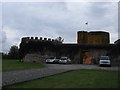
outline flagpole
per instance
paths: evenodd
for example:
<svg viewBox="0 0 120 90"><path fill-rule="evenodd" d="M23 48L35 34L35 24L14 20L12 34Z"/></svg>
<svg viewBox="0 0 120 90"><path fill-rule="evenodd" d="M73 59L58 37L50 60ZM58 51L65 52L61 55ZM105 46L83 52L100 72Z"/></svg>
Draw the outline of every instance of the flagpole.
<svg viewBox="0 0 120 90"><path fill-rule="evenodd" d="M88 32L88 22L84 23L86 24L86 28Z"/></svg>
<svg viewBox="0 0 120 90"><path fill-rule="evenodd" d="M87 25L87 32L88 30L88 23Z"/></svg>

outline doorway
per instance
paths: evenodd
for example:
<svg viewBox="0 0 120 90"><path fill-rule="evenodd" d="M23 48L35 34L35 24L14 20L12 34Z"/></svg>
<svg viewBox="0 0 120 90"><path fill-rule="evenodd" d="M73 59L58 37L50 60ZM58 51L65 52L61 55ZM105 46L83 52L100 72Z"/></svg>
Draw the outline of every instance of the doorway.
<svg viewBox="0 0 120 90"><path fill-rule="evenodd" d="M92 64L92 59L93 57L91 52L85 52L83 56L83 64Z"/></svg>

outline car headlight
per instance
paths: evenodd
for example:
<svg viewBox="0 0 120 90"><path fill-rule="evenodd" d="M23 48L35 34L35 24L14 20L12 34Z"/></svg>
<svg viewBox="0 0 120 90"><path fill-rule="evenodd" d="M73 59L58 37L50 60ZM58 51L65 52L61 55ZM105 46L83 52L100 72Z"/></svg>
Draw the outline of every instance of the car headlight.
<svg viewBox="0 0 120 90"><path fill-rule="evenodd" d="M67 60L64 60L64 62L67 62Z"/></svg>

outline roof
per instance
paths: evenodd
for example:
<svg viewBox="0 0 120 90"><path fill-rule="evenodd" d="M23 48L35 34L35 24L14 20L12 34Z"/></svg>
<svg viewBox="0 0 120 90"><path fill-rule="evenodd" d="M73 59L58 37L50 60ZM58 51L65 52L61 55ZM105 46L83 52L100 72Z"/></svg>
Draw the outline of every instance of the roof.
<svg viewBox="0 0 120 90"><path fill-rule="evenodd" d="M101 31L89 31L91 32L85 31L78 31L79 34L80 32L83 33L105 33L109 34L109 32Z"/></svg>

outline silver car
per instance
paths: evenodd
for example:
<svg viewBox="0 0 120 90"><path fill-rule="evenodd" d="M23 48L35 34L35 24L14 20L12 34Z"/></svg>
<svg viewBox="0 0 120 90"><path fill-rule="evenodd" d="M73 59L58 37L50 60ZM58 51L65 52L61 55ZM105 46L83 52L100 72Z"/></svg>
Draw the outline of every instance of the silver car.
<svg viewBox="0 0 120 90"><path fill-rule="evenodd" d="M111 62L109 56L101 56L99 62L99 66L111 66Z"/></svg>
<svg viewBox="0 0 120 90"><path fill-rule="evenodd" d="M71 64L71 60L67 57L61 57L59 61L60 64Z"/></svg>

